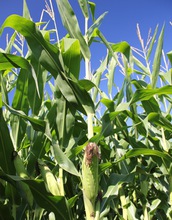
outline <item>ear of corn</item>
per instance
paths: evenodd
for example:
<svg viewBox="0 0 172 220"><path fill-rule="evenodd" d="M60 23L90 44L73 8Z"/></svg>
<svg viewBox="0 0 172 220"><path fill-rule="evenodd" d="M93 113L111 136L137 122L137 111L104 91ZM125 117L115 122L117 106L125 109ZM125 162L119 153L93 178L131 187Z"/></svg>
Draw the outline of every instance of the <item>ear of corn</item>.
<svg viewBox="0 0 172 220"><path fill-rule="evenodd" d="M49 168L43 161L39 159L38 162L41 174L43 179L44 179L46 188L48 192L49 192L55 196L57 196L61 195L60 189L57 181L55 177Z"/></svg>
<svg viewBox="0 0 172 220"><path fill-rule="evenodd" d="M82 184L83 188L84 200L86 208L86 213L88 208L88 210L90 217L94 216L95 214L95 203L98 193L98 188L99 184L98 177L98 171L99 155L99 151L98 146L94 143L89 143L86 147L83 160L82 167Z"/></svg>
<svg viewBox="0 0 172 220"><path fill-rule="evenodd" d="M28 179L29 177L24 166L23 162L20 157L16 151L14 151L12 157L16 171L17 175L21 177L21 178ZM25 183L21 181L20 183L19 181L19 186L21 189L23 193L24 197L28 203L31 208L33 204L33 196L31 191L28 185Z"/></svg>

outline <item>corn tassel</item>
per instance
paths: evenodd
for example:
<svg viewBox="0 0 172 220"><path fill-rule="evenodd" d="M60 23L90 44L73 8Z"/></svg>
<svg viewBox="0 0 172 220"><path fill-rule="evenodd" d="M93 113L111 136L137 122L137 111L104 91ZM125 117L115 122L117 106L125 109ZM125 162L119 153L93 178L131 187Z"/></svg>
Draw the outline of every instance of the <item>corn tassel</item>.
<svg viewBox="0 0 172 220"><path fill-rule="evenodd" d="M45 186L48 192L50 192L52 195L57 196L61 195L61 194L58 183L55 177L49 168L44 162L39 159L38 162L40 170L42 177L43 178L45 182Z"/></svg>
<svg viewBox="0 0 172 220"><path fill-rule="evenodd" d="M23 162L20 157L16 151L14 151L12 157L16 171L17 175L24 179L29 179L29 177L24 166ZM21 181L20 183L19 181L19 185L21 188L25 198L31 208L33 205L33 196L31 191L28 185L25 183Z"/></svg>
<svg viewBox="0 0 172 220"><path fill-rule="evenodd" d="M86 213L87 219L94 219L95 215L95 204L98 193L98 186L99 188L98 179L98 171L99 155L99 151L98 146L94 143L89 143L86 147L82 165L82 183L84 200Z"/></svg>

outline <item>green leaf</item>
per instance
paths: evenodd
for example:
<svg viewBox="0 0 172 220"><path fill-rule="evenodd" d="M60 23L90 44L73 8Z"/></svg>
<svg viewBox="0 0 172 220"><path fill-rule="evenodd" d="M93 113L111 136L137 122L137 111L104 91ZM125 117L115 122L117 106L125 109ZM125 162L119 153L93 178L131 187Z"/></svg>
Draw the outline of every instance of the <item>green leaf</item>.
<svg viewBox="0 0 172 220"><path fill-rule="evenodd" d="M37 27L36 27L35 23L18 15L11 15L6 19L1 27L0 31L0 35L5 27L10 27L14 29L24 36L26 39L29 46L37 60L48 70L52 73L52 75L56 78L58 70L61 74L62 68L60 62L58 58L59 52L57 48L46 41L44 39L41 33Z"/></svg>
<svg viewBox="0 0 172 220"><path fill-rule="evenodd" d="M5 27L9 27L13 28L23 35L26 39L29 46L36 59L40 62L40 64L56 78L58 77L58 86L63 94L67 101L75 105L77 109L85 114L89 112L94 112L94 105L88 93L75 82L73 82L67 78L61 65L61 60L58 49L53 45L52 45L45 40L44 39L40 31L32 21L28 20L17 15L11 15L6 19L1 28L0 34ZM37 81L35 78L35 82L37 85Z"/></svg>
<svg viewBox="0 0 172 220"><path fill-rule="evenodd" d="M164 29L164 25L163 27L159 37L157 47L155 53L154 62L153 60L153 64L152 79L151 77L152 81L152 88L155 88L157 83L158 78L160 70L161 61L162 55L163 43Z"/></svg>
<svg viewBox="0 0 172 220"><path fill-rule="evenodd" d="M74 207L75 204L78 199L78 197L80 196L76 195L74 196L68 200L69 206L70 208Z"/></svg>
<svg viewBox="0 0 172 220"><path fill-rule="evenodd" d="M27 19L31 19L30 13L28 8L26 0L23 0L23 17Z"/></svg>
<svg viewBox="0 0 172 220"><path fill-rule="evenodd" d="M112 185L108 186L108 188L102 199L101 206L101 212L107 207L107 203L109 203L113 198L114 200L114 197L118 195L118 185Z"/></svg>
<svg viewBox="0 0 172 220"><path fill-rule="evenodd" d="M86 79L82 79L78 81L79 85L87 91L88 91L94 87L95 87L95 84L91 81Z"/></svg>
<svg viewBox="0 0 172 220"><path fill-rule="evenodd" d="M147 59L147 61L150 57L153 47L155 43L156 38L158 29L158 24L156 27L152 38L150 44L146 55Z"/></svg>
<svg viewBox="0 0 172 220"><path fill-rule="evenodd" d="M4 70L14 68L24 68L22 69L30 70L30 65L28 61L26 59L19 56L14 55L5 53L0 53L0 70Z"/></svg>
<svg viewBox="0 0 172 220"><path fill-rule="evenodd" d="M50 145L50 141L48 140L43 132L38 132L32 144L32 147L30 148L30 152L28 156L27 163L28 163L27 168L29 173L31 174L35 171L35 167L37 163L37 161L39 158L43 158L46 152L46 149L49 149Z"/></svg>
<svg viewBox="0 0 172 220"><path fill-rule="evenodd" d="M79 85L77 81L76 82L71 80L70 81L71 87L72 87L78 100L82 107L85 111L87 114L88 115L89 113L93 114L95 110L95 107L93 102L90 96L86 90L80 85Z"/></svg>
<svg viewBox="0 0 172 220"><path fill-rule="evenodd" d="M90 59L90 54L89 47L88 47L84 38L80 30L78 22L76 17L71 6L68 1L69 0L56 0L56 1L60 15L63 22L63 24L69 33L71 37L79 40L81 46L81 50L84 57L88 59Z"/></svg>
<svg viewBox="0 0 172 220"><path fill-rule="evenodd" d="M55 110L55 117L53 120L55 123L54 127L55 126L57 130L57 135L59 140L59 144L62 149L67 148L68 145L70 141L70 139L73 133L73 131L75 124L75 117L76 109L65 100L60 91L56 90L58 89L56 87L55 96L55 100L53 108L57 108ZM48 116L51 117L53 117L52 116L51 112Z"/></svg>
<svg viewBox="0 0 172 220"><path fill-rule="evenodd" d="M130 45L126 42L122 42L114 44L109 43L100 31L99 29L98 31L98 28L95 29L97 36L99 36L99 37L109 50L109 51L111 55L112 56L113 56L115 60L117 59L115 55L114 56L114 52L119 52L123 53L126 57L129 62L130 52Z"/></svg>
<svg viewBox="0 0 172 220"><path fill-rule="evenodd" d="M160 88L152 89L139 89L135 91L137 92L135 92L133 97L130 103L131 104L132 104L138 101L149 100L152 96L157 95L167 95L172 94L172 86L170 85L165 86Z"/></svg>
<svg viewBox="0 0 172 220"><path fill-rule="evenodd" d="M135 57L133 55L133 59L134 63L144 72L141 74L148 75L149 77L150 74L149 69L143 65L143 63ZM136 72L136 71L135 70L135 72Z"/></svg>
<svg viewBox="0 0 172 220"><path fill-rule="evenodd" d="M115 52L119 52L125 55L128 60L129 60L130 54L130 45L126 42L124 41L119 43L113 44L111 44L112 50Z"/></svg>
<svg viewBox="0 0 172 220"><path fill-rule="evenodd" d="M21 69L18 76L16 84L16 89L12 103L12 107L17 110L21 110L26 114L28 114L29 109L28 96L28 77L29 73L25 70Z"/></svg>
<svg viewBox="0 0 172 220"><path fill-rule="evenodd" d="M106 69L108 61L108 54L103 61L102 61L100 66L99 67L96 71L94 75L93 76L93 83L94 83L96 87L94 88L93 97L93 101L96 102L96 100L98 93L98 88L100 87L101 77L103 73Z"/></svg>
<svg viewBox="0 0 172 220"><path fill-rule="evenodd" d="M53 212L55 215L57 220L58 219L65 219L63 220L69 219L69 220L71 219L69 213L68 205L66 200L65 197L61 196L53 196L49 193L46 191L44 181L40 180L29 180L23 179L17 176L7 175L3 173L2 175L1 173L1 177L3 176L8 182L15 181L19 182L21 181L25 183L29 186L31 190L35 200L38 205L43 208L49 212Z"/></svg>
<svg viewBox="0 0 172 220"><path fill-rule="evenodd" d="M167 130L172 131L172 125L170 121L164 117L159 113L151 112L153 113L151 113L147 116L148 120L148 121L152 122L158 126L160 126Z"/></svg>
<svg viewBox="0 0 172 220"><path fill-rule="evenodd" d="M60 148L57 144L53 144L53 147L55 158L60 167L66 171L74 175L79 176L80 176L80 175L73 163L65 154Z"/></svg>
<svg viewBox="0 0 172 220"><path fill-rule="evenodd" d="M8 54L9 54L13 46L14 44L15 46L15 41L17 34L18 33L14 32L11 37L5 50L5 53Z"/></svg>
<svg viewBox="0 0 172 220"><path fill-rule="evenodd" d="M114 78L115 68L117 64L116 60L112 57L110 62L108 66L108 73L106 75L108 79L108 93L111 94L112 94L112 90L114 85Z"/></svg>
<svg viewBox="0 0 172 220"><path fill-rule="evenodd" d="M5 105L12 114L17 115L21 117L26 120L27 120L32 124L33 128L37 131L43 131L44 133L45 129L45 121L44 121L40 119L36 119L28 116L22 111L13 109L13 108L8 105L4 103Z"/></svg>
<svg viewBox="0 0 172 220"><path fill-rule="evenodd" d="M89 38L89 46L91 44L92 38L97 37L94 35L95 33L96 28L99 28L100 24L101 26L102 21L108 12L106 12L104 13L97 18L94 22L89 28L87 32L87 34Z"/></svg>
<svg viewBox="0 0 172 220"><path fill-rule="evenodd" d="M168 58L172 66L172 51L171 51L167 53Z"/></svg>
<svg viewBox="0 0 172 220"><path fill-rule="evenodd" d="M95 10L96 4L94 2L88 1L88 2L90 9L92 17L93 22L95 19Z"/></svg>
<svg viewBox="0 0 172 220"><path fill-rule="evenodd" d="M70 76L71 73L77 80L79 78L80 66L80 45L78 40L69 38L64 38L62 41L61 45L62 55L63 56L63 60L65 67L66 73Z"/></svg>
<svg viewBox="0 0 172 220"><path fill-rule="evenodd" d="M88 19L89 17L88 5L87 0L78 0L80 7L83 13L84 17Z"/></svg>
<svg viewBox="0 0 172 220"><path fill-rule="evenodd" d="M109 162L103 163L99 165L101 173L102 171L103 173L106 169L113 168L111 167L116 166L116 164L120 162L129 158L135 157L146 156L155 156L165 160L169 162L172 161L172 158L167 152L163 151L164 152L157 150L156 150L145 148L135 148L130 150L123 156L118 160L114 162Z"/></svg>
<svg viewBox="0 0 172 220"><path fill-rule="evenodd" d="M46 82L47 72L40 64L35 58L33 55L31 56L30 57L30 62L32 66L32 71L34 72L34 76L33 74L29 74L28 81L28 100L32 110L32 112L34 115L38 115L39 112L44 98L44 87Z"/></svg>
<svg viewBox="0 0 172 220"><path fill-rule="evenodd" d="M24 180L24 182L28 184L33 194L35 200L39 206L50 212L53 212L55 215L57 220L58 219L62 219L66 220L67 219L71 219L69 213L67 205L67 201L66 201L65 197L61 196L52 196L49 194L47 192L44 186L44 182L39 180Z"/></svg>
<svg viewBox="0 0 172 220"><path fill-rule="evenodd" d="M21 69L18 76L16 84L16 89L12 103L12 108L16 109L17 110L21 110L27 115L29 111L28 94L28 71L23 69ZM20 146L22 140L26 133L26 122L20 117L16 115L11 115L10 118L10 122L13 139L13 142L16 149L18 149Z"/></svg>
<svg viewBox="0 0 172 220"><path fill-rule="evenodd" d="M90 96L85 89L78 84L78 81L76 81L68 80L68 82L67 84L66 80L59 75L58 75L56 80L58 84L58 86L60 90L69 103L73 104L76 108L84 114L93 113L94 113L94 104Z"/></svg>
<svg viewBox="0 0 172 220"><path fill-rule="evenodd" d="M14 165L12 159L12 153L14 149L7 124L3 117L1 109L0 108L1 113L0 111L0 166L3 170L5 173L10 174L15 174L15 170Z"/></svg>
<svg viewBox="0 0 172 220"><path fill-rule="evenodd" d="M134 157L142 155L147 156L156 156L164 159L168 161L171 161L172 159L172 158L168 153L159 151L157 150L149 149L141 148L135 149L137 148L129 150L121 159L120 158L118 162L128 158Z"/></svg>

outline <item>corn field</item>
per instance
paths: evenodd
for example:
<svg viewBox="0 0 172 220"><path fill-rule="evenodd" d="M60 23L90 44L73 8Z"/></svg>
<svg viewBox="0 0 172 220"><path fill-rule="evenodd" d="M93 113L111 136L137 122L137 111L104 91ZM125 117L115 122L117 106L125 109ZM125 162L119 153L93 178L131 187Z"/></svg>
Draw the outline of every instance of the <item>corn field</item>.
<svg viewBox="0 0 172 220"><path fill-rule="evenodd" d="M8 16L0 27L1 36L6 28L10 28L13 32L5 48L0 48L0 219L5 220L129 220L159 220L172 219L172 171L171 167L172 155L172 118L171 114L172 104L172 79L171 74L172 52L169 44L169 52L165 54L163 48L165 26L157 26L146 42L142 39L140 27L137 25L137 32L140 45L138 49L124 41L120 42L109 42L104 33L100 32L100 26L107 12L95 18L96 4L92 1L78 0L85 21L84 34L69 0L56 0L56 5L67 35L60 39L53 15L54 29L57 41L52 43L51 38L52 29L48 29L48 22L33 22L27 4L27 0L23 0L23 16L13 15ZM94 72L91 67L92 53L90 48L92 44L103 44L107 51L98 68ZM119 74L123 76L122 87L117 84ZM50 4L52 15L54 11Z"/></svg>

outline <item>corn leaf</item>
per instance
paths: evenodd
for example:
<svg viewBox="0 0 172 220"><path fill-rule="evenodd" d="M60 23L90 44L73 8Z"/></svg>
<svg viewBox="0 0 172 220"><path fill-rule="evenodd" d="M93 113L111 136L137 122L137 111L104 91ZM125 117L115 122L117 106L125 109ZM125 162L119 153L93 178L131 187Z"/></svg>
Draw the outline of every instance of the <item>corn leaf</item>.
<svg viewBox="0 0 172 220"><path fill-rule="evenodd" d="M2 109L0 109L0 166L3 170L5 173L10 174L15 174L15 170L14 165L12 159L12 153L14 149L7 124L2 114Z"/></svg>
<svg viewBox="0 0 172 220"><path fill-rule="evenodd" d="M109 43L101 32L100 29L99 31L97 27L95 30L95 31L97 35L102 41L106 46L108 48L111 55L112 56L113 56L115 60L117 59L115 55L114 56L114 52L119 52L123 53L126 57L129 62L130 54L130 45L126 42L125 41L123 42L118 43L114 44Z"/></svg>
<svg viewBox="0 0 172 220"><path fill-rule="evenodd" d="M159 37L157 47L155 53L155 55L153 63L152 79L152 88L155 88L157 83L158 78L160 70L161 60L162 55L163 43L164 29L164 25L163 27Z"/></svg>
<svg viewBox="0 0 172 220"><path fill-rule="evenodd" d="M32 66L32 72L33 70L35 74L29 74L28 79L28 100L32 110L32 112L34 115L38 115L39 112L41 107L44 96L44 89L46 81L47 73L47 72L40 64L35 58L32 54L30 57L30 62ZM39 82L39 83L36 84L35 81ZM35 77L35 80L34 79Z"/></svg>
<svg viewBox="0 0 172 220"><path fill-rule="evenodd" d="M168 153L159 151L157 150L149 149L141 148L135 149L137 148L130 150L118 161L118 162L125 159L138 156L140 155L149 156L155 156L165 159L165 160L170 161L172 160L172 158Z"/></svg>
<svg viewBox="0 0 172 220"><path fill-rule="evenodd" d="M88 1L88 3L89 5L92 18L93 22L95 19L95 10L96 4L94 2Z"/></svg>
<svg viewBox="0 0 172 220"><path fill-rule="evenodd" d="M69 38L64 38L62 41L61 45L61 49L63 58L63 61L66 69L65 69L67 74L70 78L70 75L72 78L71 74L77 79L79 78L80 66L80 45L78 40Z"/></svg>
<svg viewBox="0 0 172 220"><path fill-rule="evenodd" d="M17 15L11 15L6 19L1 28L0 34L1 33L5 27L9 27L13 28L19 32L25 37L30 48L35 57L45 69L51 73L56 79L58 75L58 86L63 94L67 101L73 103L79 111L83 112L85 114L90 112L94 112L94 105L88 93L75 82L74 83L71 79L70 82L64 73L64 70L61 65L61 62L59 57L59 53L58 48L44 40L44 39L41 33L33 22L22 17ZM82 43L81 46L82 48Z"/></svg>
<svg viewBox="0 0 172 220"><path fill-rule="evenodd" d="M58 7L59 13L60 13L63 24L69 33L71 37L79 40L81 46L81 50L84 57L88 59L90 58L90 53L89 48L86 43L86 42L80 30L80 28L75 14L74 13L72 8L68 0L56 0L56 2Z"/></svg>
<svg viewBox="0 0 172 220"><path fill-rule="evenodd" d="M1 171L0 174L0 178L2 178L9 182L9 183L14 184L14 182L21 182L21 181L25 183L29 186L31 190L35 200L38 205L43 208L49 211L54 213L56 217L56 219L63 219L61 220L71 219L69 214L67 201L66 201L65 197L61 196L54 196L46 191L44 181L40 180L31 180L23 179L20 177L11 175L7 175L7 174Z"/></svg>
<svg viewBox="0 0 172 220"><path fill-rule="evenodd" d="M74 175L79 176L80 176L80 175L73 163L65 154L60 148L57 144L53 144L53 147L55 158L60 167L66 171Z"/></svg>
<svg viewBox="0 0 172 220"><path fill-rule="evenodd" d="M154 33L149 46L146 56L147 58L147 60L149 60L153 47L155 43L156 38L158 30L158 24L155 29Z"/></svg>
<svg viewBox="0 0 172 220"><path fill-rule="evenodd" d="M87 0L78 0L80 7L84 16L84 17L88 19L89 17L88 4Z"/></svg>
<svg viewBox="0 0 172 220"><path fill-rule="evenodd" d="M155 95L167 95L172 94L172 86L168 85L160 88L152 89L139 89L135 91L137 92L135 92L131 101L130 104L132 104L138 101L148 100Z"/></svg>
<svg viewBox="0 0 172 220"><path fill-rule="evenodd" d="M40 119L36 119L28 116L22 111L20 110L16 110L11 107L8 105L4 103L8 110L13 114L19 116L24 119L29 121L32 125L34 129L34 130L39 131L45 131L45 121Z"/></svg>
<svg viewBox="0 0 172 220"><path fill-rule="evenodd" d="M147 117L149 119L147 120L154 123L158 126L160 126L167 130L172 131L172 125L170 121L166 118L161 115L162 114L155 112L150 113Z"/></svg>
<svg viewBox="0 0 172 220"><path fill-rule="evenodd" d="M28 61L26 59L19 56L14 55L5 53L0 53L0 70L4 70L14 68L21 68L29 70L30 69L30 65Z"/></svg>
<svg viewBox="0 0 172 220"><path fill-rule="evenodd" d="M29 111L28 94L28 73L26 70L22 69L21 69L18 76L16 85L16 89L12 103L12 108L23 111L26 115L27 115ZM11 115L11 119L10 122L13 139L16 149L19 148L21 142L26 132L26 123L22 118L17 115Z"/></svg>

